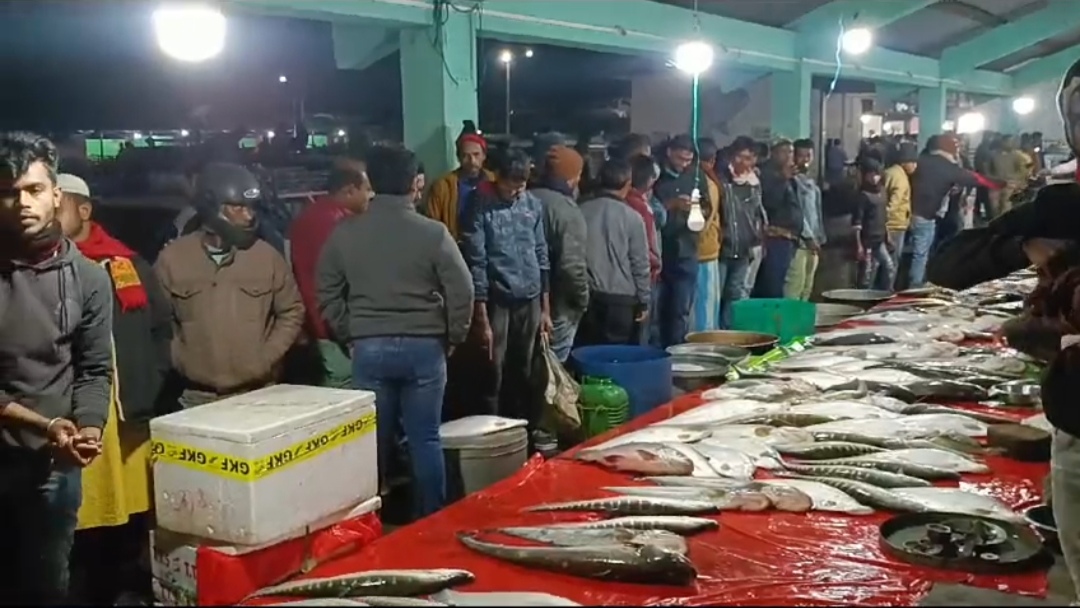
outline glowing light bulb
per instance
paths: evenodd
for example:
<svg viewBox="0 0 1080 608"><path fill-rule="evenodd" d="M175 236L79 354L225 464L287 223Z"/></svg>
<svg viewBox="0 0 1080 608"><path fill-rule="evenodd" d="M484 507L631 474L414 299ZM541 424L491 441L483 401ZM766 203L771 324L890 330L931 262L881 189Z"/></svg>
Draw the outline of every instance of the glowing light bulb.
<svg viewBox="0 0 1080 608"><path fill-rule="evenodd" d="M196 3L192 4L175 4L156 9L152 18L154 31L160 48L166 55L183 62L202 62L219 55L224 48L227 34L227 20L220 10L210 5Z"/></svg>
<svg viewBox="0 0 1080 608"><path fill-rule="evenodd" d="M687 228L694 232L699 232L704 229L706 222L700 205L701 193L698 188L694 188L691 194L691 209L687 219Z"/></svg>
<svg viewBox="0 0 1080 608"><path fill-rule="evenodd" d="M856 28L844 32L841 41L842 49L846 52L853 55L859 55L868 51L873 43L873 34L869 29L863 28Z"/></svg>
<svg viewBox="0 0 1080 608"><path fill-rule="evenodd" d="M1034 98L1026 96L1022 96L1013 100L1012 105L1013 111L1020 115L1026 115L1035 110L1036 102Z"/></svg>
<svg viewBox="0 0 1080 608"><path fill-rule="evenodd" d="M714 50L708 43L697 41L680 44L675 51L674 63L675 67L688 74L696 76L702 74L710 68L714 59Z"/></svg>

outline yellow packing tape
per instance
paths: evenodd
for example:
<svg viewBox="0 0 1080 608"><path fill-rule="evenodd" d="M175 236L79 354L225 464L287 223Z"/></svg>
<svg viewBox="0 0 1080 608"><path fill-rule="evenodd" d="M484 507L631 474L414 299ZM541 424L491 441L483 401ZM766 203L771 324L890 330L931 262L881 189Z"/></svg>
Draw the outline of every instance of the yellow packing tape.
<svg viewBox="0 0 1080 608"><path fill-rule="evenodd" d="M376 416L373 411L353 421L342 424L316 436L274 453L257 459L243 459L181 444L157 440L152 441L152 459L239 481L252 482L314 457L375 430Z"/></svg>

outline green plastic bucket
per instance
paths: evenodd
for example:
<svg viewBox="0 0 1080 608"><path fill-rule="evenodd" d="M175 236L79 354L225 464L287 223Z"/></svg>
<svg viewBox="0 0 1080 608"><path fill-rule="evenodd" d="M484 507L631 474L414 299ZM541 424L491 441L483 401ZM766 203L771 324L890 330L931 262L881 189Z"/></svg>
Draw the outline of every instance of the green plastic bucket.
<svg viewBox="0 0 1080 608"><path fill-rule="evenodd" d="M626 422L629 416L629 400L627 392L608 378L586 377L581 385L579 400L582 422L582 428L587 438L591 438L604 433Z"/></svg>
<svg viewBox="0 0 1080 608"><path fill-rule="evenodd" d="M732 303L732 329L736 330L777 335L781 343L815 334L816 321L816 305L811 302L788 299L746 299Z"/></svg>

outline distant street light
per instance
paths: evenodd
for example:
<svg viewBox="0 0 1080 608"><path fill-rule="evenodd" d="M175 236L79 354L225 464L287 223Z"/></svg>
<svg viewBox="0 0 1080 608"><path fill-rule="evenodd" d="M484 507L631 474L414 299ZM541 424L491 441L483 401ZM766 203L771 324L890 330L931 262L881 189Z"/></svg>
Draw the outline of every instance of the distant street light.
<svg viewBox="0 0 1080 608"><path fill-rule="evenodd" d="M155 10L152 17L153 27L158 44L163 53L179 61L195 63L208 60L220 54L224 49L227 33L227 19L220 10L210 5L196 2L197 3L170 4Z"/></svg>
<svg viewBox="0 0 1080 608"><path fill-rule="evenodd" d="M340 138L344 138L346 135L346 131L343 129L339 129L337 132L337 136Z"/></svg>
<svg viewBox="0 0 1080 608"><path fill-rule="evenodd" d="M288 82L288 78L284 75L280 75L278 79L279 83L280 83L284 84Z"/></svg>
<svg viewBox="0 0 1080 608"><path fill-rule="evenodd" d="M509 50L505 50L500 53L499 57L499 61L505 64L509 64L513 62L514 57L513 53Z"/></svg>
<svg viewBox="0 0 1080 608"><path fill-rule="evenodd" d="M133 135L133 139L136 140L140 140L143 138L143 134L140 132L134 132Z"/></svg>
<svg viewBox="0 0 1080 608"><path fill-rule="evenodd" d="M180 132L180 136L185 138L189 136L190 132L186 129L182 129Z"/></svg>
<svg viewBox="0 0 1080 608"><path fill-rule="evenodd" d="M268 139L272 139L276 136L275 132L271 130L272 131L267 131L266 135Z"/></svg>

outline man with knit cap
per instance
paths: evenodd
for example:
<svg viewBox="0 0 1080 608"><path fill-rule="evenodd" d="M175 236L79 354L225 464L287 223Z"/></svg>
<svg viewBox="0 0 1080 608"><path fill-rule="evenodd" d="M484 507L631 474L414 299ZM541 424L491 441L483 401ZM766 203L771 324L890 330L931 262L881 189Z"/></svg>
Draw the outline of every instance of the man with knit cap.
<svg viewBox="0 0 1080 608"><path fill-rule="evenodd" d="M457 140L457 155L459 162L459 167L443 176L433 183L425 205L427 216L445 225L456 240L461 241L461 228L467 215L469 203L474 197L472 195L481 183L494 181L492 174L484 169L488 146L486 140L478 133L463 133Z"/></svg>
<svg viewBox="0 0 1080 608"><path fill-rule="evenodd" d="M539 179L531 191L543 204L545 233L549 251L550 275L550 297L553 327L550 346L560 361L566 361L573 344L578 325L588 305L589 295L586 256L586 222L576 202L584 163L580 154L569 147L558 145L549 149L545 157L541 159Z"/></svg>

